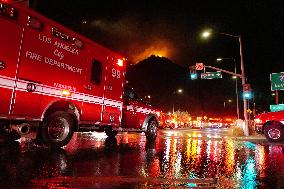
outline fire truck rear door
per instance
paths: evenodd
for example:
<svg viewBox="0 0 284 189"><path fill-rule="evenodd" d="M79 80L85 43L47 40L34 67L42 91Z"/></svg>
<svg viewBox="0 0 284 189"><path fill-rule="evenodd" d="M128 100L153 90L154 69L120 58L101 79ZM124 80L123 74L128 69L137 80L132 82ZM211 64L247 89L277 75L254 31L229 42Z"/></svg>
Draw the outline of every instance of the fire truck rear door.
<svg viewBox="0 0 284 189"><path fill-rule="evenodd" d="M97 121L101 122L102 118L102 111L103 97L104 89L103 91L105 73L106 61L103 56L97 48L93 49L93 47L88 47L90 48L90 52L89 56L90 56L87 61L88 63L86 75L86 80L84 84L84 103L82 111L81 120L86 121L93 121L97 122Z"/></svg>
<svg viewBox="0 0 284 189"><path fill-rule="evenodd" d="M123 69L125 68L116 64L116 60L109 60L107 68L107 75L105 83L104 105L103 112L103 122L108 123L120 125L122 116L122 102L123 86L125 74Z"/></svg>
<svg viewBox="0 0 284 189"><path fill-rule="evenodd" d="M21 44L22 31L22 27L18 24L16 20L11 20L4 18L0 16L0 27L1 25L0 34L0 114L9 114L10 109L10 105L12 101L13 89L14 91L17 70L17 66L19 61L19 52Z"/></svg>

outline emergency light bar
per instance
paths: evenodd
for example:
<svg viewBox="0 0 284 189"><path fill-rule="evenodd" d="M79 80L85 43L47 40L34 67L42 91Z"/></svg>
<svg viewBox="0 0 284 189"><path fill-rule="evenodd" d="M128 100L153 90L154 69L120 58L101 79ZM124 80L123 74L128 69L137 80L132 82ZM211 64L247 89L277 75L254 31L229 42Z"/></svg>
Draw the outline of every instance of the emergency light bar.
<svg viewBox="0 0 284 189"><path fill-rule="evenodd" d="M84 48L84 43L80 40L76 38L70 36L62 31L61 31L56 28L52 28L52 35L63 40L74 44L77 48L82 49Z"/></svg>
<svg viewBox="0 0 284 189"><path fill-rule="evenodd" d="M18 11L14 8L9 5L1 3L0 4L0 15L4 16L11 19L17 19L18 15Z"/></svg>

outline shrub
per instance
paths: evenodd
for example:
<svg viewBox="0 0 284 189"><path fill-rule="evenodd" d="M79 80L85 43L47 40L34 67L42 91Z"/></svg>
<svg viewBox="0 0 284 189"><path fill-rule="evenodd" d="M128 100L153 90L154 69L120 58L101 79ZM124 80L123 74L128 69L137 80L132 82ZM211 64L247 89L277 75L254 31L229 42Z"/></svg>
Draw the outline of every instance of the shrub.
<svg viewBox="0 0 284 189"><path fill-rule="evenodd" d="M231 127L231 134L230 132L231 136L237 137L242 136L244 136L244 134L243 129L237 126L233 126L235 127Z"/></svg>

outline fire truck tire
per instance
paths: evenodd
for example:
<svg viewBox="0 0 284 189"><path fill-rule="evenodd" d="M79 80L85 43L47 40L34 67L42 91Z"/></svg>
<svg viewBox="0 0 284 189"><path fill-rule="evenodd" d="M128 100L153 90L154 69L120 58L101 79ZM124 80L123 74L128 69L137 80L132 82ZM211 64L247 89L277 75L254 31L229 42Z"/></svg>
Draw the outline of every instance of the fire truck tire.
<svg viewBox="0 0 284 189"><path fill-rule="evenodd" d="M73 117L72 119L71 115L65 112L61 111L58 111L53 113L49 116L47 118L44 122L42 127L40 130L41 138L43 143L48 146L58 148L56 147L61 147L67 144L71 139L73 135L74 131L74 127L75 123Z"/></svg>
<svg viewBox="0 0 284 189"><path fill-rule="evenodd" d="M118 133L118 131L115 131L110 128L106 128L108 129L105 129L105 132L108 137L114 138Z"/></svg>
<svg viewBox="0 0 284 189"><path fill-rule="evenodd" d="M264 132L266 138L271 142L279 142L284 140L284 129L283 125L279 122L273 122L271 123L265 127Z"/></svg>
<svg viewBox="0 0 284 189"><path fill-rule="evenodd" d="M146 134L146 137L147 141L154 141L156 139L157 135L157 131L158 123L156 119L155 118L151 118L148 122L147 130L145 134Z"/></svg>

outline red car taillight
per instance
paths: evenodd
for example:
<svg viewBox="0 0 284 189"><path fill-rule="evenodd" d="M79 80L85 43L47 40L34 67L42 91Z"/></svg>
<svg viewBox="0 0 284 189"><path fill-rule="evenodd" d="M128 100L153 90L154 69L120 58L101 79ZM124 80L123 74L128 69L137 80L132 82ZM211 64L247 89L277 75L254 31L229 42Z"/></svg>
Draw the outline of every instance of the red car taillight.
<svg viewBox="0 0 284 189"><path fill-rule="evenodd" d="M0 15L11 19L17 19L18 17L18 12L15 8L10 6L10 5L2 3L0 3Z"/></svg>

